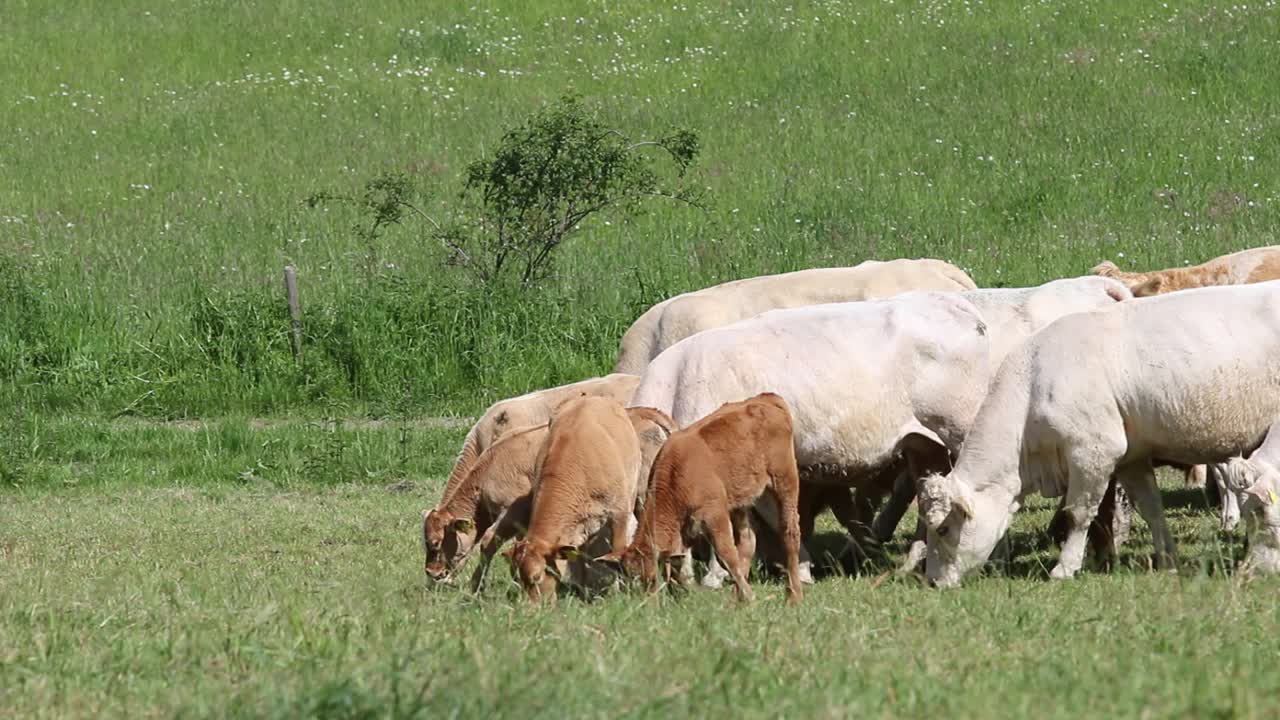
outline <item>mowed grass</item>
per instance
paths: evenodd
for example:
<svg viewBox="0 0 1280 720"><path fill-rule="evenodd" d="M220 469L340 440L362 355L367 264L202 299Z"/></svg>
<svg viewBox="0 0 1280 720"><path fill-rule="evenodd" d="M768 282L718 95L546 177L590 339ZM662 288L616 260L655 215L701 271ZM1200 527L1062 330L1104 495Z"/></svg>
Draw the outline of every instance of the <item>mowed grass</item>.
<svg viewBox="0 0 1280 720"><path fill-rule="evenodd" d="M0 113L10 137L0 161L0 252L21 264L24 282L48 307L3 391L38 406L177 417L302 411L331 396L376 409L401 400L422 411L477 411L485 401L608 369L621 332L645 305L672 293L753 274L901 256L938 256L965 267L982 286L1031 284L1082 273L1104 258L1146 269L1195 263L1231 250L1275 242L1280 210L1280 99L1272 77L1280 61L1280 24L1274 3L1039 3L806 1L581 3L569 0L430 4L375 0L355 10L345 3L80 2L10 2L0 43ZM301 201L316 189L351 193L383 171L407 171L424 186L423 208L447 215L464 166L491 149L503 131L569 88L581 93L615 126L642 137L678 123L700 132L709 211L657 204L633 222L601 217L561 250L558 279L538 293L547 304L521 313L530 298L497 302L472 288L416 223L390 229L374 248L373 266L415 292L409 303L387 303L367 281L368 256L349 209L308 210ZM284 315L266 299L281 297L280 268L290 261L299 269L316 362L338 354L341 371L297 373L288 358ZM224 297L247 289L270 321L236 341L273 352L230 361L208 349L210 305L233 324L247 308Z"/></svg>
<svg viewBox="0 0 1280 720"><path fill-rule="evenodd" d="M372 484L292 489L211 484L168 488L121 484L96 488L8 493L0 501L0 703L6 717L200 716L359 717L666 717L675 715L764 717L935 716L1002 717L1169 716L1274 717L1280 675L1271 672L1280 644L1275 580L1244 583L1223 573L1240 540L1220 541L1198 495L1169 484L1165 491L1185 559L1181 574L1150 573L1139 566L1151 545L1140 520L1118 571L1058 584L1044 579L1054 555L1041 535L1052 506L1040 500L1019 516L1010 536L1015 559L956 591L929 591L915 579L829 576L808 589L802 606L788 607L780 581L756 579L757 603L738 608L730 591L699 591L677 598L623 592L589 603L568 595L549 608L527 606L500 557L482 595L427 583L422 572L418 512L441 481L437 478L406 494ZM834 547L835 536L828 528L818 540Z"/></svg>

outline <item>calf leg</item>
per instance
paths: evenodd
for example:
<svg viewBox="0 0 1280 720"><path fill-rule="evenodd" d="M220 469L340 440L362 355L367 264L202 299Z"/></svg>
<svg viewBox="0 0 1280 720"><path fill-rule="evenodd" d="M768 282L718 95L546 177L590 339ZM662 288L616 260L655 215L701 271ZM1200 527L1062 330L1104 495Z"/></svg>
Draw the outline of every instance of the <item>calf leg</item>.
<svg viewBox="0 0 1280 720"><path fill-rule="evenodd" d="M517 508L513 505L502 512L492 526L484 533L479 542L481 553L480 560L471 579L471 585L473 593L478 593L481 589L489 567L493 558L505 542L519 533L521 528L526 522L526 515L523 508Z"/></svg>
<svg viewBox="0 0 1280 720"><path fill-rule="evenodd" d="M1152 533L1154 551L1153 564L1156 569L1171 569L1176 567L1176 551L1173 537L1167 526L1163 513L1162 500L1155 478L1153 469L1148 462L1128 464L1117 471L1118 478L1125 486Z"/></svg>
<svg viewBox="0 0 1280 720"><path fill-rule="evenodd" d="M797 475L788 472L781 476L773 478L771 493L781 515L782 527L782 536L786 555L788 576L788 603L799 604L803 596L800 563L801 537L800 533L798 508L799 482Z"/></svg>
<svg viewBox="0 0 1280 720"><path fill-rule="evenodd" d="M733 525L726 507L714 511L704 524L711 538L715 554L723 564L727 565L734 582L739 600L745 602L754 601L754 596L747 582L745 564L741 562L733 537Z"/></svg>
<svg viewBox="0 0 1280 720"><path fill-rule="evenodd" d="M735 509L731 514L731 520L737 536L737 554L744 566L749 569L755 558L757 541L755 532L751 521L749 508Z"/></svg>

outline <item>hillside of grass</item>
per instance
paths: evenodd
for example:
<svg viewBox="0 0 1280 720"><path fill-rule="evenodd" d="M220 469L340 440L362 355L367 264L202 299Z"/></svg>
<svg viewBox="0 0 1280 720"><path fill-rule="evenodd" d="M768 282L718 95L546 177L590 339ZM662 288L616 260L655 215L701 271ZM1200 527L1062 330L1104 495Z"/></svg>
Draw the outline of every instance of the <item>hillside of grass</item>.
<svg viewBox="0 0 1280 720"><path fill-rule="evenodd" d="M7 135L0 171L0 400L23 408L158 417L321 412L336 404L359 413L471 413L492 399L607 371L622 331L646 305L673 293L754 274L902 256L938 256L964 267L982 286L1030 284L1085 272L1103 258L1136 268L1172 267L1275 241L1278 216L1280 16L1273 4L878 2L490 2L467 4L292 2L37 3L8 2L0 42L0 116ZM531 293L487 293L454 267L419 222L393 227L370 249L352 229L360 216L345 206L310 209L302 201L314 191L353 193L382 172L408 172L433 213L456 201L461 171L512 126L567 90L577 91L612 125L642 137L678 124L699 132L703 150L696 177L707 188L708 210L655 202L640 218L600 217L560 251L556 277ZM290 262L299 268L307 338L304 368L290 355L280 271Z"/></svg>

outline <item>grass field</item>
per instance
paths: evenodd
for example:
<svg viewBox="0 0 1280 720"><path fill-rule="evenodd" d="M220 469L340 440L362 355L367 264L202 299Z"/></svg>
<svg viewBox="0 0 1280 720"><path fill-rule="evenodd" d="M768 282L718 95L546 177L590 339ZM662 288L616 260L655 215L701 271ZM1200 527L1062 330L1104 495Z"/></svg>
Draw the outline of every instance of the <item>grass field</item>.
<svg viewBox="0 0 1280 720"><path fill-rule="evenodd" d="M1055 556L1042 534L1052 505L1039 500L1020 516L1011 534L1012 559L958 591L929 591L915 580L827 577L808 589L803 606L788 608L780 581L756 581L757 604L737 609L728 590L676 598L619 594L588 604L568 596L551 609L529 608L500 560L482 597L423 582L417 511L442 485L442 477L407 483L386 462L366 468L386 483L355 475L326 484L305 476L269 481L236 479L246 461L227 440L241 432L250 444L306 445L307 426L229 425L209 432L193 427L121 428L112 448L86 442L107 458L88 473L98 484L12 491L0 496L0 703L7 717L197 716L346 717L659 717L672 715L765 717L1006 716L1272 717L1280 676L1270 671L1280 646L1275 580L1245 584L1222 573L1239 554L1239 539L1222 541L1199 493L1166 481L1166 500L1185 561L1180 575L1153 574L1140 567L1151 543L1140 522L1116 572L1058 584L1044 579ZM387 426L342 429L350 445L387 449L401 442L402 431ZM459 440L460 430L408 429L414 447ZM197 464L173 477L177 455ZM159 472L133 475L128 468L150 464ZM818 543L838 542L828 525Z"/></svg>
<svg viewBox="0 0 1280 720"><path fill-rule="evenodd" d="M711 2L365 2L5 2L0 35L0 590L0 717L203 716L355 717L736 716L1276 716L1280 627L1275 581L1242 582L1229 573L1241 538L1220 539L1199 494L1163 479L1184 565L1176 577L1142 569L1150 544L1141 521L1117 572L1049 584L1048 505L1039 500L1014 525L1012 559L957 592L929 592L910 580L826 577L793 610L776 582L762 582L755 607L735 609L727 592L654 599L629 594L532 610L516 596L502 565L482 598L424 584L416 532L420 510L437 496L469 417L494 399L607 371L621 333L644 306L672 293L746 275L901 256L938 256L964 267L981 286L1022 285L1083 273L1105 258L1136 269L1181 265L1276 240L1280 221L1280 11L1275 2ZM561 251L555 280L522 295L486 292L460 273L415 223L393 228L371 249L359 240L349 208L307 209L313 191L352 192L387 170L412 174L431 213L449 209L462 171L516 122L571 88L614 125L642 137L679 124L699 132L708 209L652 204L640 218L600 217ZM301 276L307 359L299 368L289 350L280 271L292 262Z"/></svg>

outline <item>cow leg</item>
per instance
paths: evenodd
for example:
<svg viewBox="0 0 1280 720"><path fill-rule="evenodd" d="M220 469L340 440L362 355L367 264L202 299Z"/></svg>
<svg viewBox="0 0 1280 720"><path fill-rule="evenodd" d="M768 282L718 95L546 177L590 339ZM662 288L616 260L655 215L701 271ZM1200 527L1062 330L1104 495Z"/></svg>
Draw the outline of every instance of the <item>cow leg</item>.
<svg viewBox="0 0 1280 720"><path fill-rule="evenodd" d="M829 495L829 505L833 514L849 534L855 570L865 560L878 556L881 550L872 530L872 526L879 497L875 489L861 485L853 489L833 488Z"/></svg>
<svg viewBox="0 0 1280 720"><path fill-rule="evenodd" d="M903 516L915 498L916 492L914 479L910 473L901 473L895 480L892 492L887 502L875 518L872 527L873 534L878 542L885 543L891 540Z"/></svg>
<svg viewBox="0 0 1280 720"><path fill-rule="evenodd" d="M1127 541L1130 514L1132 510L1128 495L1113 477L1109 484L1108 491L1088 532L1088 547L1092 548L1102 567L1107 568L1114 559L1119 547ZM1047 532L1054 543L1060 546L1065 543L1070 528L1071 518L1065 509L1066 499L1064 494L1051 521Z"/></svg>
<svg viewBox="0 0 1280 720"><path fill-rule="evenodd" d="M750 508L743 508L732 511L731 520L737 536L737 555L749 570L754 560L756 552L756 535L750 517Z"/></svg>
<svg viewBox="0 0 1280 720"><path fill-rule="evenodd" d="M908 574L917 570L926 557L927 546L926 541L927 530L923 516L918 515L912 542L904 560L896 572L903 574Z"/></svg>
<svg viewBox="0 0 1280 720"><path fill-rule="evenodd" d="M1216 492L1220 505L1220 529L1224 532L1232 532L1237 526L1240 520L1240 507L1236 493L1226 485L1225 476L1220 465L1214 464L1207 467L1208 480L1205 487L1212 487Z"/></svg>
<svg viewBox="0 0 1280 720"><path fill-rule="evenodd" d="M727 566L735 585L737 595L740 601L748 603L754 600L754 596L747 583L746 571L734 542L733 523L726 508L721 508L714 511L713 515L705 520L705 526L712 542L715 554L723 564Z"/></svg>
<svg viewBox="0 0 1280 720"><path fill-rule="evenodd" d="M678 558L678 569L676 570L675 577L677 583L682 586L692 586L695 581L695 571L693 554L691 548L686 548L686 552Z"/></svg>
<svg viewBox="0 0 1280 720"><path fill-rule="evenodd" d="M783 539L785 552L786 535L785 512L780 512L779 504L771 494L763 496L755 503L754 508L761 518L775 534ZM797 541L798 565L798 574L802 582L808 584L813 584L814 580L812 572L812 559L810 554L801 542ZM799 533L799 519L797 515L797 533Z"/></svg>
<svg viewBox="0 0 1280 720"><path fill-rule="evenodd" d="M479 593L493 558L506 541L519 534L521 528L527 520L526 508L513 505L502 512L492 526L484 533L479 542L481 553L480 560L471 578L471 586L473 593Z"/></svg>
<svg viewBox="0 0 1280 720"><path fill-rule="evenodd" d="M1052 579L1065 579L1073 577L1082 567L1090 528L1105 495L1110 475L1110 470L1100 473L1095 468L1084 466L1072 458L1064 508L1070 522L1066 538L1060 551L1059 563L1049 572ZM1091 465L1101 464L1092 461Z"/></svg>
<svg viewBox="0 0 1280 720"><path fill-rule="evenodd" d="M1186 468L1184 475L1184 483L1189 486L1200 487L1204 487L1206 484L1208 469L1208 465L1193 465Z"/></svg>
<svg viewBox="0 0 1280 720"><path fill-rule="evenodd" d="M1128 464L1117 471L1118 478L1125 486L1152 533L1154 550L1153 565L1156 569L1174 569L1176 565L1176 550L1173 536L1169 530L1163 514L1162 499L1155 478L1153 469L1148 462Z"/></svg>
<svg viewBox="0 0 1280 720"><path fill-rule="evenodd" d="M713 552L707 561L707 569L701 580L701 585L707 588L718 589L722 587L725 579L729 576L728 572L721 564L718 560L716 553Z"/></svg>
<svg viewBox="0 0 1280 720"><path fill-rule="evenodd" d="M613 515L610 519L611 541L610 552L620 552L629 546L639 524L629 507Z"/></svg>

